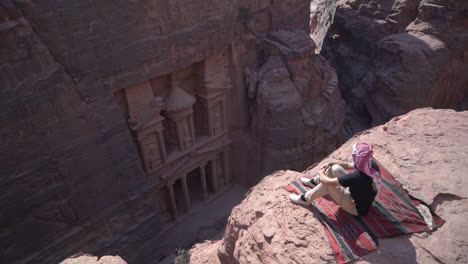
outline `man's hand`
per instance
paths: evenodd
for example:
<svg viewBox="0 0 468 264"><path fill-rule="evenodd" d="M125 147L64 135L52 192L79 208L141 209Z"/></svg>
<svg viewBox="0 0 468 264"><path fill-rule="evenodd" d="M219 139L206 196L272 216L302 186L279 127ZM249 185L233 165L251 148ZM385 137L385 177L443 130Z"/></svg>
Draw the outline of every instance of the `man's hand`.
<svg viewBox="0 0 468 264"><path fill-rule="evenodd" d="M328 176L324 173L321 171L319 171L320 182L327 185L338 186L340 186L340 184L337 178L333 178Z"/></svg>
<svg viewBox="0 0 468 264"><path fill-rule="evenodd" d="M322 168L326 175L327 173L328 175L328 170L330 170L332 166L336 164L341 166L346 170L350 169L354 169L354 164L353 162L349 162L338 161L334 162L330 162L323 166Z"/></svg>
<svg viewBox="0 0 468 264"><path fill-rule="evenodd" d="M322 171L323 170L325 174L328 174L329 171L334 164L339 164L339 162L330 162L328 163L322 167Z"/></svg>

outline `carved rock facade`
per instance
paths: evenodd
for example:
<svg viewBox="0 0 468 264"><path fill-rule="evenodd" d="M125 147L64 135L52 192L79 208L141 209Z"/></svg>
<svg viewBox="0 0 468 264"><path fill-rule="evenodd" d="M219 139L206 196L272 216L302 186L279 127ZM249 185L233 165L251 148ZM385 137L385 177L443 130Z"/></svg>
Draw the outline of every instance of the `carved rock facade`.
<svg viewBox="0 0 468 264"><path fill-rule="evenodd" d="M281 166L301 167L328 153L339 141L340 100L332 68L320 57L312 53L314 46L309 46L291 61L277 48L268 49L267 34L274 31L309 30L309 3L297 0L279 1L226 0L142 1L40 1L1 0L0 5L0 38L2 42L0 56L1 153L0 162L2 174L0 184L2 214L0 220L3 230L0 235L5 263L57 263L79 251L99 255L118 254L130 263L153 263L167 253L159 250L161 245L177 247L172 241L160 241L168 230L187 221L192 208L203 206L222 193L232 183L255 183L272 170L274 161L286 156ZM276 103L284 104L274 98L286 88L289 98L284 109L293 109L306 123L307 137L298 132L293 141L273 142L282 135L253 134L275 132L275 118L283 131L292 131L286 116L273 115L266 119L262 109L274 110ZM329 132L330 143L323 147L302 149L301 144L324 133ZM246 85L246 68L250 68L253 76L259 76L262 84ZM273 154L264 165L261 154L271 150ZM290 105L296 101L309 100L298 107ZM255 124L252 119L268 121L266 125ZM269 138L265 148L257 139ZM247 96L251 86L253 97ZM328 120L336 117L336 124ZM281 74L275 75L275 66ZM305 151L309 156L300 158ZM268 83L274 88L270 93Z"/></svg>
<svg viewBox="0 0 468 264"><path fill-rule="evenodd" d="M228 72L231 66L229 48L225 52L208 58L176 72L153 78L142 83L119 90L114 93L117 100L124 110L128 125L132 132L148 180L156 184L158 204L163 224L168 224L177 219L179 214L190 211L192 202L207 200L210 193L216 193L227 186L230 181L229 176L229 150L231 141L229 137L226 118L226 95L232 87Z"/></svg>

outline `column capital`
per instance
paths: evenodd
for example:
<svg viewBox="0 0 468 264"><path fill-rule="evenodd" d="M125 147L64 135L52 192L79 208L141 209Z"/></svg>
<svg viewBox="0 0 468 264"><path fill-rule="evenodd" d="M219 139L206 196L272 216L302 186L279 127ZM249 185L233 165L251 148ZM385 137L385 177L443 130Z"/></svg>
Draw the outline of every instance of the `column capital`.
<svg viewBox="0 0 468 264"><path fill-rule="evenodd" d="M176 180L178 179L172 179L168 181L167 182L167 187L172 187L172 185L174 185Z"/></svg>

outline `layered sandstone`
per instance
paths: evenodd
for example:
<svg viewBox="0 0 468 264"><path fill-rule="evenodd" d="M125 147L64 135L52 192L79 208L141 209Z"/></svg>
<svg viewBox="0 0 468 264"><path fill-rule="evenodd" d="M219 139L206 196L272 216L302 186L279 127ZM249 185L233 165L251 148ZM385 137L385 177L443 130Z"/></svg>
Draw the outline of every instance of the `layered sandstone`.
<svg viewBox="0 0 468 264"><path fill-rule="evenodd" d="M162 238L172 236L168 230L184 223L188 216L220 195L233 182L256 182L266 173L277 168L272 159L284 159L283 168L298 168L327 154L338 143L343 104L336 86L335 72L322 57L312 54L315 46L302 38L289 40L273 33L280 30L284 36L308 35L310 14L308 2L296 0L280 1L227 0L189 1L148 0L138 1L44 1L0 0L0 104L2 108L0 121L2 143L0 148L1 240L3 261L9 263L56 263L80 251L97 255L118 254L131 263L153 263L164 255L162 248L175 248L178 242ZM278 103L300 115L295 120L304 123L307 137L320 135L331 144L301 146L307 139L299 130L295 141L276 141L298 127L279 114L269 116L248 111L256 107L277 112ZM259 77L253 99L249 99L246 68ZM275 154L264 162L259 153L271 151ZM254 118L267 120L266 125L249 122ZM256 160L251 170L245 165L249 159ZM189 188L194 179L200 188ZM280 98L285 90L292 98ZM299 53L292 60L287 53ZM302 101L298 109L292 104ZM280 148L289 150L282 154Z"/></svg>
<svg viewBox="0 0 468 264"><path fill-rule="evenodd" d="M425 108L415 110L405 115L396 117L387 123L367 130L355 136L306 173L314 173L324 164L334 161L351 161L350 146L357 142L370 142L375 148L374 155L403 186L410 194L426 203L432 210L447 222L436 231L401 236L380 240L379 251L371 252L356 263L467 263L468 233L463 223L468 216L467 188L468 150L468 111L462 112ZM223 239L219 241L209 241L194 246L191 251L191 263L334 263L334 257L321 224L310 210L304 207L292 204L284 187L293 180L301 177L302 173L290 170L278 171L263 179L260 183L250 190L243 202L232 211Z"/></svg>
<svg viewBox="0 0 468 264"><path fill-rule="evenodd" d="M368 0L364 1L342 0L338 4L334 23L325 42L325 56L332 61L337 70L343 95L349 106L347 128L348 136L368 126L382 124L394 116L403 114L413 109L428 106L439 108L450 108L458 110L467 109L468 79L465 73L468 36L466 28L466 13L467 7L465 1L441 1L399 0L378 1Z"/></svg>

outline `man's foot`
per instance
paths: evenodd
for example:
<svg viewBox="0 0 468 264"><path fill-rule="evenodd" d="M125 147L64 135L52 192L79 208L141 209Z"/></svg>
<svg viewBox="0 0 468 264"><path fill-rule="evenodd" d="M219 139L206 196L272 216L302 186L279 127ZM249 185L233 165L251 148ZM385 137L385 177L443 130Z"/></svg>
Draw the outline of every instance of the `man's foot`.
<svg viewBox="0 0 468 264"><path fill-rule="evenodd" d="M313 188L317 185L315 184L313 179L305 178L307 177L302 177L301 180L302 183L306 186Z"/></svg>
<svg viewBox="0 0 468 264"><path fill-rule="evenodd" d="M294 194L290 194L290 196L289 196L292 202L298 204L304 205L308 205L311 204L306 201L302 199L301 200L301 195Z"/></svg>

